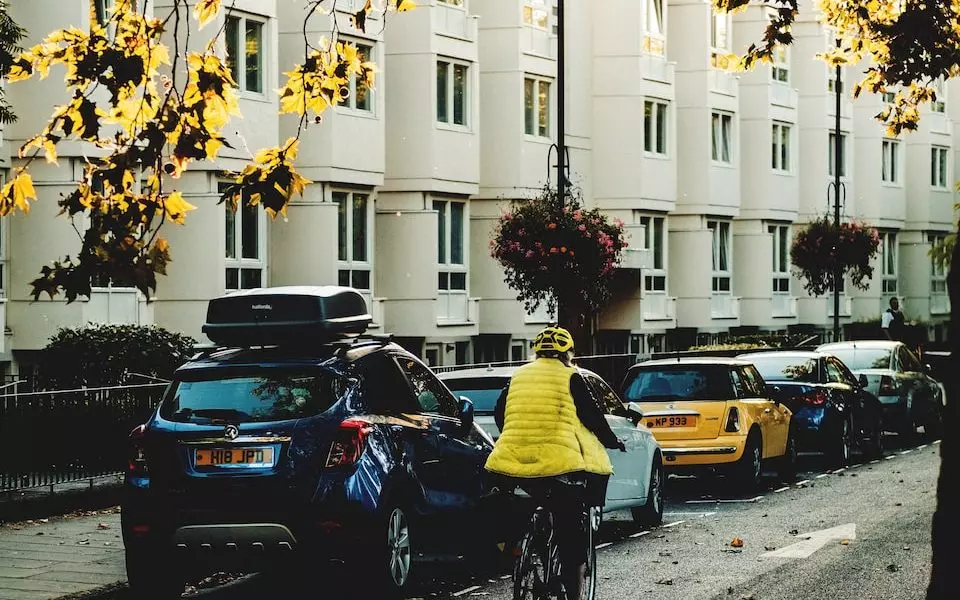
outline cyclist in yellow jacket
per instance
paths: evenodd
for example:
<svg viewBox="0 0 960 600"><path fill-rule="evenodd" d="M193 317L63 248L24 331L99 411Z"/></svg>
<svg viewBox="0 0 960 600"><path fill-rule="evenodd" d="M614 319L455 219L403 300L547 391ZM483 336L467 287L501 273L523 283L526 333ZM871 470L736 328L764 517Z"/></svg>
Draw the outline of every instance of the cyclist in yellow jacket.
<svg viewBox="0 0 960 600"><path fill-rule="evenodd" d="M602 506L607 479L612 472L612 466L605 448L625 450L625 446L609 427L603 411L589 391L583 378L572 364L573 338L566 329L548 326L536 335L533 347L536 357L534 361L519 368L501 394L495 410L495 421L501 433L486 463L486 470L507 478L539 501L548 498L555 517L555 531L562 566L563 582L569 598L579 600L582 596L586 558L587 535L580 524L588 502ZM594 484L599 479L601 486L588 488L588 481Z"/></svg>

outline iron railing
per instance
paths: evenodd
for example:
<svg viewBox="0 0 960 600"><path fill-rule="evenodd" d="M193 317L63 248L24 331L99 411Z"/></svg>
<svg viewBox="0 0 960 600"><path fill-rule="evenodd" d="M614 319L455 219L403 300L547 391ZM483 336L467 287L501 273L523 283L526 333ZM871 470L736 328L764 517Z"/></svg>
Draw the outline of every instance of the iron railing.
<svg viewBox="0 0 960 600"><path fill-rule="evenodd" d="M4 492L82 480L122 472L127 458L126 441L131 430L147 419L160 400L166 383L159 383L23 393L14 392L18 381L0 387L0 492Z"/></svg>

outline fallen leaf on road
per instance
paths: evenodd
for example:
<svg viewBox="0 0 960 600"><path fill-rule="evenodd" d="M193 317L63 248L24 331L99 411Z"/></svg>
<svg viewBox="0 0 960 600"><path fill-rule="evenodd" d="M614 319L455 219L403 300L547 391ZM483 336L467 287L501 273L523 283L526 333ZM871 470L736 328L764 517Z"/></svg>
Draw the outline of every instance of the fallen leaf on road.
<svg viewBox="0 0 960 600"><path fill-rule="evenodd" d="M904 546L903 549L905 551L910 551L911 549L912 548L908 546Z"/></svg>
<svg viewBox="0 0 960 600"><path fill-rule="evenodd" d="M660 551L659 554L659 556L663 557L667 557L672 556L672 552L668 551Z"/></svg>
<svg viewBox="0 0 960 600"><path fill-rule="evenodd" d="M899 502L898 502L894 504L896 505L895 506L899 507L903 506L903 504Z"/></svg>
<svg viewBox="0 0 960 600"><path fill-rule="evenodd" d="M740 549L722 548L724 549L721 549L721 552L730 553L742 553L743 551L744 550Z"/></svg>
<svg viewBox="0 0 960 600"><path fill-rule="evenodd" d="M87 540L82 540L77 542L79 546L80 545L89 545L89 541Z"/></svg>
<svg viewBox="0 0 960 600"><path fill-rule="evenodd" d="M38 532L34 535L39 536L45 535L45 533L43 532Z"/></svg>
<svg viewBox="0 0 960 600"><path fill-rule="evenodd" d="M105 530L110 528L110 525L106 523L100 523L97 525L97 529L101 530Z"/></svg>
<svg viewBox="0 0 960 600"><path fill-rule="evenodd" d="M39 522L44 523L48 523L49 521L49 519L47 518L42 518L44 519L40 519Z"/></svg>
<svg viewBox="0 0 960 600"><path fill-rule="evenodd" d="M776 546L766 546L764 547L765 551L772 551L776 550Z"/></svg>
<svg viewBox="0 0 960 600"><path fill-rule="evenodd" d="M737 537L735 537L730 543L729 545L734 548L741 548L744 546L744 542L741 538Z"/></svg>
<svg viewBox="0 0 960 600"><path fill-rule="evenodd" d="M788 532L788 533L795 536L799 534L799 530L797 529L793 529Z"/></svg>
<svg viewBox="0 0 960 600"><path fill-rule="evenodd" d="M850 540L849 539L845 539L840 542L841 545L845 545L845 546L850 544Z"/></svg>
<svg viewBox="0 0 960 600"><path fill-rule="evenodd" d="M674 580L671 578L664 578L666 579L661 579L656 582L657 584L662 585L674 585Z"/></svg>
<svg viewBox="0 0 960 600"><path fill-rule="evenodd" d="M895 564L890 564L885 568L890 572L897 572L900 570L900 566Z"/></svg>

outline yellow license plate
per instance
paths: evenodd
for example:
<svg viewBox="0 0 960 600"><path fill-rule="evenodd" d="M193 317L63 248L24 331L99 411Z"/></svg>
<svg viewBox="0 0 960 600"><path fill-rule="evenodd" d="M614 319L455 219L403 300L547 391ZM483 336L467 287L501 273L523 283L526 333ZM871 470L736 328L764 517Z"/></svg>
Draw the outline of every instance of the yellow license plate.
<svg viewBox="0 0 960 600"><path fill-rule="evenodd" d="M250 466L273 466L273 448L267 447L254 448L250 447L242 448L220 449L196 449L196 466L227 466L231 465Z"/></svg>
<svg viewBox="0 0 960 600"><path fill-rule="evenodd" d="M649 417L644 420L648 428L662 428L685 427L696 427L697 423L697 417L688 415L679 415L675 416Z"/></svg>

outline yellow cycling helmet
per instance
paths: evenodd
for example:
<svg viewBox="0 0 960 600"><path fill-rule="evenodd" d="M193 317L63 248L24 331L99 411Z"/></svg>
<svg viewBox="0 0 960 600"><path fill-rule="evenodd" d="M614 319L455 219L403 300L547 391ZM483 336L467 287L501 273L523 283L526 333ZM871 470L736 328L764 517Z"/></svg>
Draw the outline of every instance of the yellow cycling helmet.
<svg viewBox="0 0 960 600"><path fill-rule="evenodd" d="M574 346L574 342L571 334L565 329L560 327L548 326L539 332L534 340L533 347L534 352L538 354L555 352L562 353L573 350Z"/></svg>

